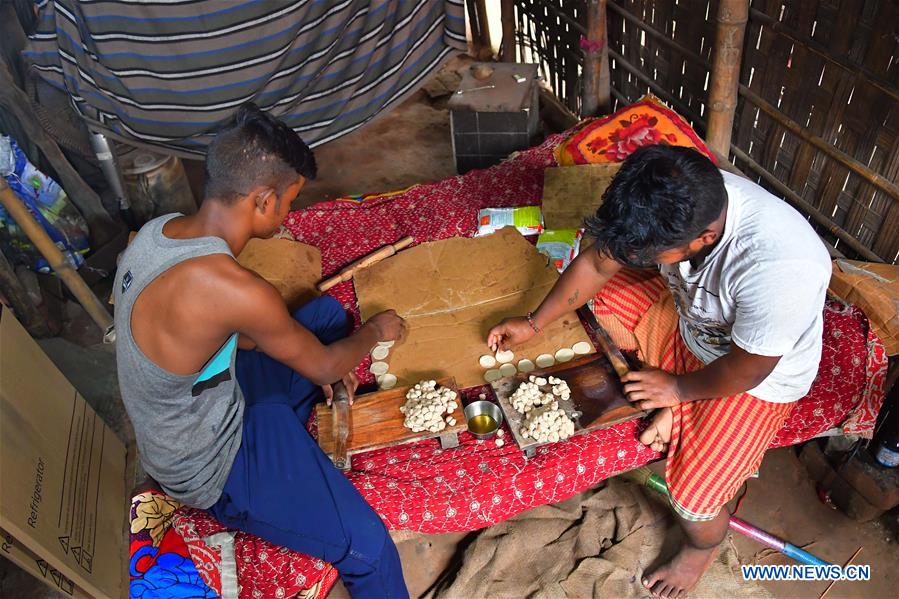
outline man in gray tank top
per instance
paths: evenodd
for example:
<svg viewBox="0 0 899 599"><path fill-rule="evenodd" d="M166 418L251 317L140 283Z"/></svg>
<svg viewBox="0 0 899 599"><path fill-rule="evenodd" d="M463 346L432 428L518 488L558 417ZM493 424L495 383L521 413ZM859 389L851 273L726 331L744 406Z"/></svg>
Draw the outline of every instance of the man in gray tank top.
<svg viewBox="0 0 899 599"><path fill-rule="evenodd" d="M124 402L134 427L142 465L169 495L185 503L208 510L225 525L251 533L277 544L333 563L353 597L408 597L397 551L379 517L318 447L304 427L314 404L331 391L330 384L342 380L352 394L358 384L351 372L377 342L401 338L405 324L392 310L376 315L349 337L349 321L341 305L331 297L321 297L290 314L277 290L258 275L241 267L234 258L251 238L268 238L276 232L306 180L316 176L314 155L296 133L249 103L240 108L234 120L219 131L207 151L205 197L196 216L167 215L146 223L123 255L114 283L118 374Z"/></svg>

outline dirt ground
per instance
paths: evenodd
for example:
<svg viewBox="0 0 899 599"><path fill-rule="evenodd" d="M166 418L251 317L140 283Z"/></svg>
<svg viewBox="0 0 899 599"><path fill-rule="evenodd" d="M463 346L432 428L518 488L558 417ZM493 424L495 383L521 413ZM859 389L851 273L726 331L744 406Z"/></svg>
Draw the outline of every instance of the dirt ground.
<svg viewBox="0 0 899 599"><path fill-rule="evenodd" d="M833 563L843 563L860 547L864 547L855 564L871 564L872 581L863 583L838 582L827 594L831 598L854 597L874 598L899 596L899 546L896 541L898 525L895 516L871 523L860 524L818 502L815 490L793 448L770 451L763 464L759 480L751 480L738 516ZM366 127L316 150L320 176L305 188L298 202L301 206L347 194L393 190L454 175L446 99L432 97L420 90L402 105ZM87 335L76 352L72 337L41 342L46 351L123 439L134 442L118 393L112 354ZM415 598L428 590L459 554L475 532L432 535L401 533L396 537L411 594ZM0 558L0 597L21 598L62 597ZM769 582L764 584L775 596L787 598L818 598L828 583ZM757 543L735 534L733 540L742 561L767 564L792 563L789 559L766 551ZM347 597L346 590L338 584L331 597ZM463 68L467 61L457 59L452 67Z"/></svg>

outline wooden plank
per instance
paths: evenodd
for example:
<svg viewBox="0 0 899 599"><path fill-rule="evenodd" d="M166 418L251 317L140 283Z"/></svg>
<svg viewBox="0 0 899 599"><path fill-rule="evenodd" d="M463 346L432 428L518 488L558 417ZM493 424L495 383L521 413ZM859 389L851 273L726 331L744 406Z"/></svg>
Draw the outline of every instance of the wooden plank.
<svg viewBox="0 0 899 599"><path fill-rule="evenodd" d="M404 417L399 408L406 402L406 394L412 386L406 386L357 396L350 410L350 428L347 443L347 455L438 437L451 433L456 434L467 429L463 411L461 397L457 397L458 408L446 417L451 416L456 419L456 425L447 427L442 431L436 433L424 432L414 432L403 425ZM333 412L330 406L320 402L316 407L319 446L329 456L333 454L335 446L333 427ZM449 377L438 380L438 385L458 391L454 379Z"/></svg>
<svg viewBox="0 0 899 599"><path fill-rule="evenodd" d="M575 436L644 416L646 412L635 408L626 398L622 385L610 363L603 355L593 354L570 361L528 373L521 373L496 381L492 385L499 404L516 442L522 450L529 451L544 444L523 436L520 431L525 416L512 407L510 398L516 389L531 376L555 376L567 382L572 393L569 400L558 400L559 406L575 423Z"/></svg>

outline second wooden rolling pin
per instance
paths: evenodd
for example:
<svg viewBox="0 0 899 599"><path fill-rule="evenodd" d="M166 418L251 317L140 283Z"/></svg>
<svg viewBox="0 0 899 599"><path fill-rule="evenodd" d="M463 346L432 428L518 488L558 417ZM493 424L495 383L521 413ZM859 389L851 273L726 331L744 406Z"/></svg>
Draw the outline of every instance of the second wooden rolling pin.
<svg viewBox="0 0 899 599"><path fill-rule="evenodd" d="M352 279L356 272L362 269L366 268L395 254L399 251L411 245L414 240L412 236L407 236L393 244L387 245L366 256L355 261L345 267L337 274L322 281L316 286L320 292L324 292L338 284Z"/></svg>

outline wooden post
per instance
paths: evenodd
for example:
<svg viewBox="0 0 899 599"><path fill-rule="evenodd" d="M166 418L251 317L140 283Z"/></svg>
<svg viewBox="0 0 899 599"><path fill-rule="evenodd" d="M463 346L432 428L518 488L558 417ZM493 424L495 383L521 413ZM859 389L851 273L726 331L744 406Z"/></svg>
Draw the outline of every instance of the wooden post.
<svg viewBox="0 0 899 599"><path fill-rule="evenodd" d="M476 0L466 0L466 11L471 38L472 50L472 55L478 58L481 48L481 42L480 25L478 21L478 11L476 7Z"/></svg>
<svg viewBox="0 0 899 599"><path fill-rule="evenodd" d="M514 0L501 0L502 39L502 53L501 60L504 62L515 62L516 56L515 22L514 17Z"/></svg>
<svg viewBox="0 0 899 599"><path fill-rule="evenodd" d="M607 40L606 35L606 6L607 0L587 0L587 36L581 43L584 54L583 83L582 90L581 113L582 117L594 116L598 112L607 113L611 106Z"/></svg>
<svg viewBox="0 0 899 599"><path fill-rule="evenodd" d="M706 141L710 148L725 156L729 155L735 111L737 104L742 48L749 11L749 0L720 0L717 16L717 27L708 104L709 109Z"/></svg>
<svg viewBox="0 0 899 599"><path fill-rule="evenodd" d="M113 321L104 304L100 301L41 226L9 187L4 179L0 178L0 203L44 257L57 275L67 286L105 335L110 331Z"/></svg>
<svg viewBox="0 0 899 599"><path fill-rule="evenodd" d="M476 7L479 29L481 46L479 52L478 58L481 60L487 60L493 57L493 52L489 25L489 21L486 4L486 0L476 0Z"/></svg>
<svg viewBox="0 0 899 599"><path fill-rule="evenodd" d="M44 337L50 334L49 326L38 309L33 303L26 290L15 273L13 266L1 252L0 254L0 291L11 307L16 317L33 337Z"/></svg>

